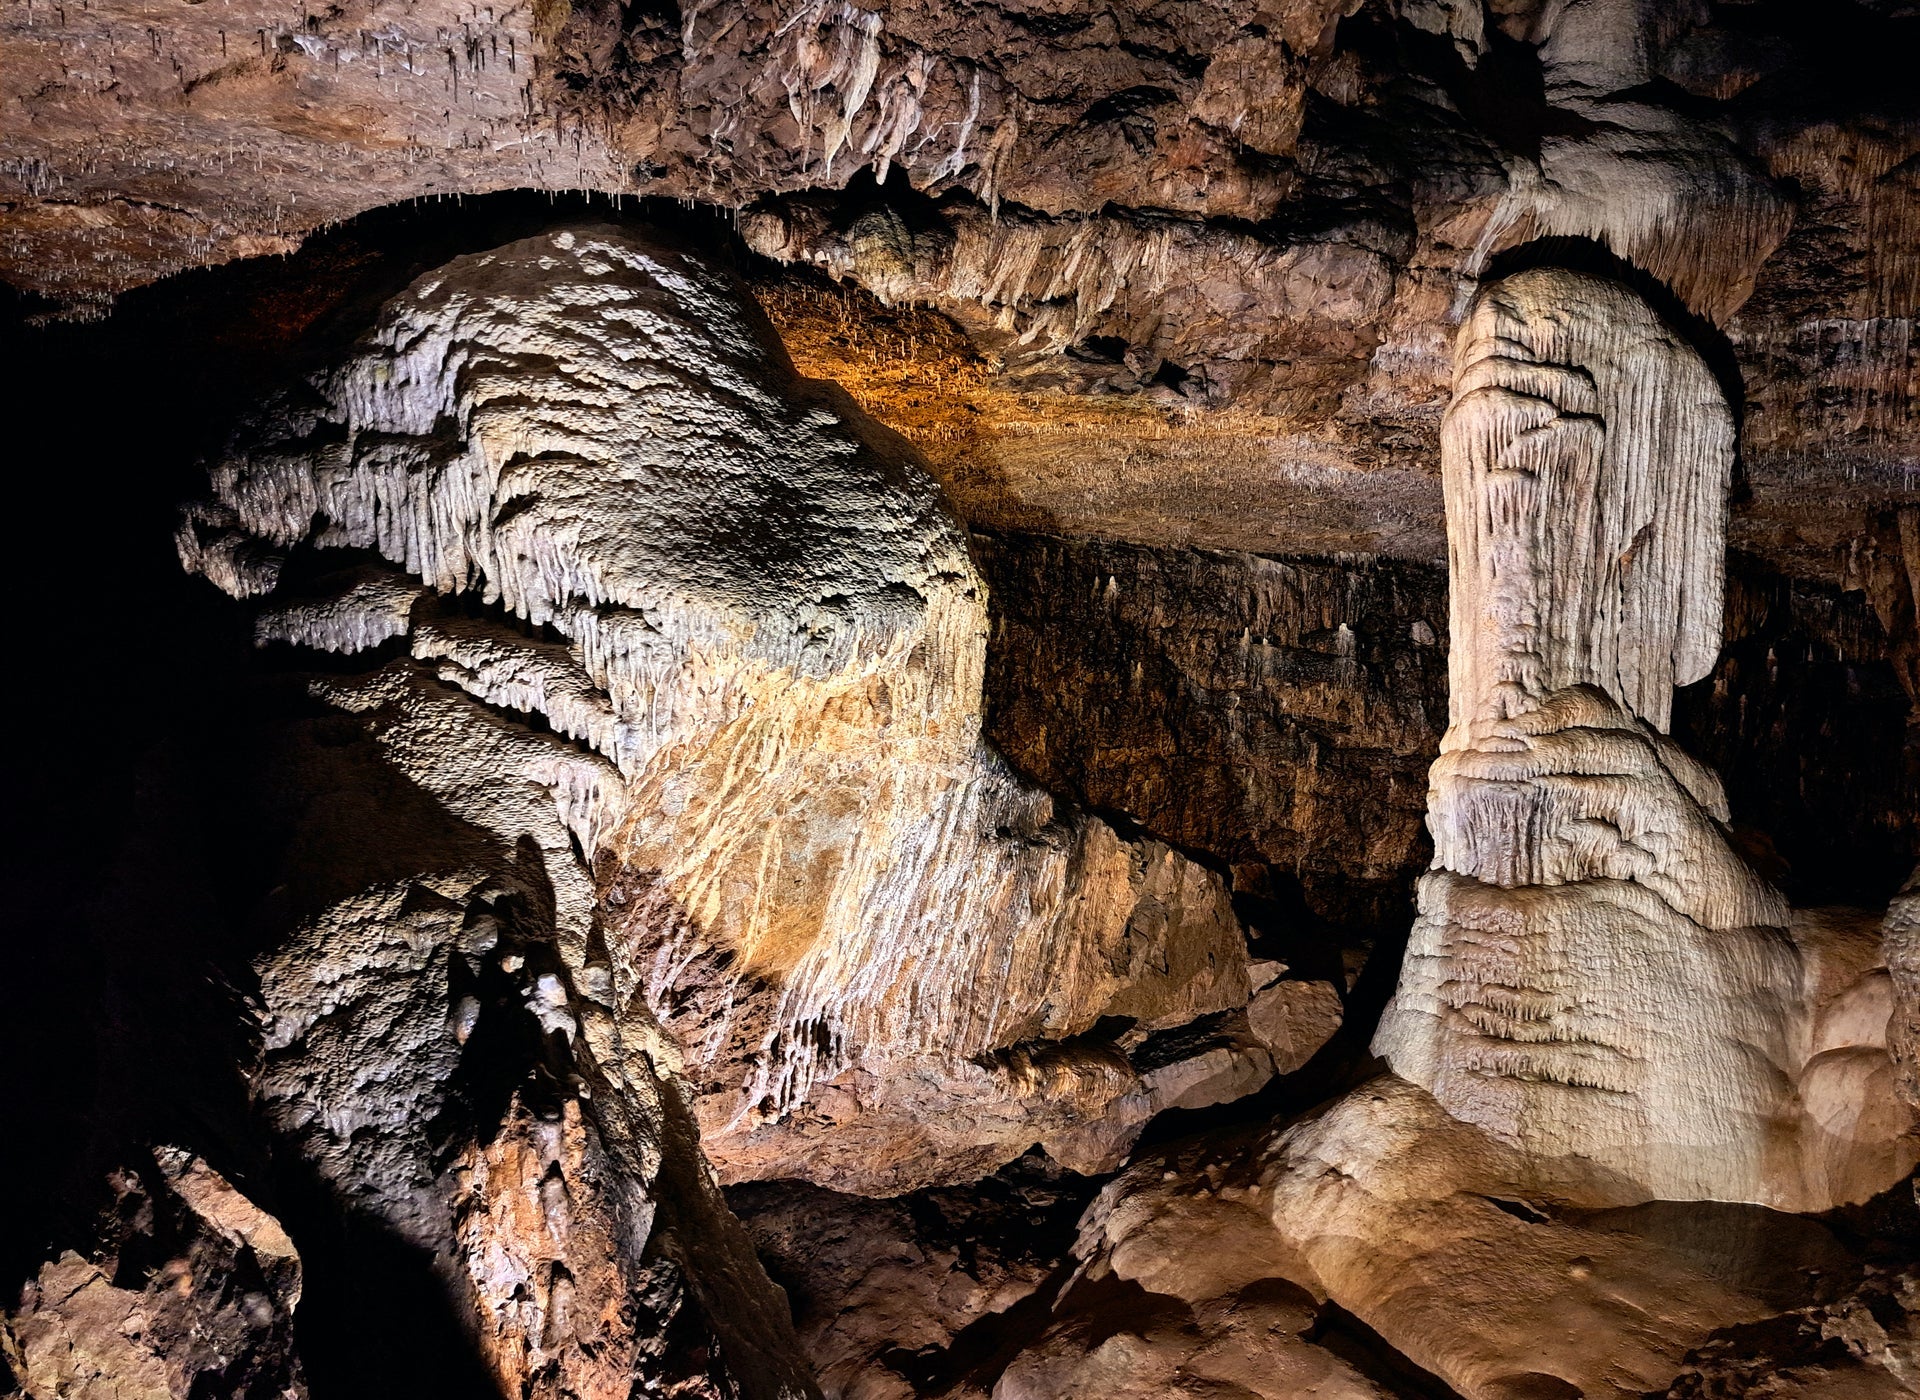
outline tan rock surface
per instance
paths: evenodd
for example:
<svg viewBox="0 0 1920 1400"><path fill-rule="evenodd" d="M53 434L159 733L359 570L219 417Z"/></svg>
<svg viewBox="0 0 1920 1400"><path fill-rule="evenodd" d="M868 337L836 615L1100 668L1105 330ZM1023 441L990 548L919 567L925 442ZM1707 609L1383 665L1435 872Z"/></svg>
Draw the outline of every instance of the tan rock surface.
<svg viewBox="0 0 1920 1400"><path fill-rule="evenodd" d="M1075 1220L1093 1185L1050 1166L1035 1152L982 1181L874 1201L793 1182L751 1183L728 1190L728 1199L793 1302L797 1329L829 1397L896 1398L931 1393L986 1400L1002 1336L1019 1336L1023 1316L1038 1309L1057 1284L1073 1238Z"/></svg>
<svg viewBox="0 0 1920 1400"><path fill-rule="evenodd" d="M427 1250L499 1385L524 1393L805 1392L798 1347L706 1172L891 1192L978 1176L1032 1147L1089 1172L1120 1167L1152 1114L1215 1126L1349 1085L1424 845L1416 815L1438 732L1438 559L1453 514L1455 725L1430 782L1435 845L1401 990L1377 1043L1400 1075L1292 1127L1151 1154L1091 1213L1075 1279L976 1226L930 1233L924 1188L868 1228L845 1202L785 1231L788 1258L843 1229L806 1341L847 1394L1394 1394L1402 1362L1477 1396L1906 1393L1912 1292L1902 1266L1791 1297L1754 1249L1829 1266L1810 1223L1650 1193L1821 1208L1871 1197L1912 1168L1918 967L1906 899L1875 920L1783 900L1879 902L1920 830L1912 322L1920 307L1912 6L1874 0L1825 9L1634 0L1161 0L1105 6L884 0L297 10L31 0L0 15L0 277L83 309L172 269L286 249L363 209L511 187L678 197L715 253L694 260L619 230L469 259L402 293L373 332L251 420L182 535L191 564L238 596L269 673L306 672L232 784L282 792L287 826L238 837L263 1031L256 1100L285 1167L363 1228ZM792 373L721 263L738 256L802 375L834 379L932 465ZM395 245L382 297L431 263L400 216L336 235ZM87 503L55 523L116 578ZM434 225L476 248L505 200ZM152 1381L138 1346L93 1373ZM118 1318L133 1279L82 1287ZM1247 973L1244 935L1293 974ZM131 706L166 682L120 666ZM135 400L136 359L96 378ZM21 577L78 588L69 559Z"/></svg>
<svg viewBox="0 0 1920 1400"><path fill-rule="evenodd" d="M1862 1267L1819 1225L1749 1206L1619 1207L1618 1187L1589 1171L1564 1176L1447 1115L1422 1091L1388 1075L1289 1127L1195 1141L1146 1155L1107 1187L1081 1220L1080 1270L1043 1337L1009 1366L995 1396L1066 1397L1113 1385L1121 1393L1210 1394L1209 1385L1241 1385L1253 1394L1403 1394L1425 1374L1476 1400L1540 1394L1631 1395L1663 1390L1697 1369L1716 1344L1803 1305L1822 1318L1809 1276L1853 1277ZM1329 1298L1376 1333L1357 1353L1323 1310ZM1868 1368L1869 1395L1886 1395L1890 1371Z"/></svg>
<svg viewBox="0 0 1920 1400"><path fill-rule="evenodd" d="M1888 991L1891 1004L1886 1033L1892 1057L1898 1071L1899 1090L1909 1103L1920 1107L1920 911L1911 884L1889 906L1884 927L1882 952L1888 972Z"/></svg>
<svg viewBox="0 0 1920 1400"><path fill-rule="evenodd" d="M402 661L367 675L314 683L327 714L271 735L272 784L297 810L271 915L292 925L256 962L264 1027L255 1092L282 1159L323 1186L336 1212L421 1250L497 1385L527 1395L626 1395L637 1378L775 1398L812 1393L784 1309L710 1181L680 1090L665 1079L672 1050L656 1026L634 1017L616 1025L586 970L566 959L593 929L594 887L581 855L618 784L609 764L492 713Z"/></svg>
<svg viewBox="0 0 1920 1400"><path fill-rule="evenodd" d="M209 1393L274 1395L299 1400L307 1394L301 1363L295 1354L294 1317L301 1295L301 1259L278 1221L255 1205L203 1161L177 1148L160 1147L147 1166L117 1174L112 1183L117 1199L99 1252L87 1259L70 1250L42 1266L11 1312L0 1317L0 1352L30 1400L184 1400Z"/></svg>
<svg viewBox="0 0 1920 1400"><path fill-rule="evenodd" d="M1249 1031L1272 1055L1276 1074L1289 1074L1305 1065L1339 1029L1345 1017L1340 991L1327 981L1279 980L1257 992L1248 1006Z"/></svg>
<svg viewBox="0 0 1920 1400"><path fill-rule="evenodd" d="M1156 1105L1104 1020L1143 1036L1246 1001L1244 941L1221 879L1156 842L1128 840L1019 780L979 738L985 592L935 488L903 449L840 415L831 396L797 383L727 282L683 255L608 229L567 231L461 261L398 300L355 358L270 408L214 469L216 496L182 525L181 556L241 597L269 591L297 546L370 548L446 596L471 591L554 641L499 623L415 609L411 648L421 666L344 705L428 704L425 670L492 705L541 715L579 746L527 735L512 763L550 785L565 821L537 839L550 864L564 960L645 1031L655 1015L678 1042L708 1154L730 1180L803 1171L819 1180L891 1191L987 1171L1039 1140L1073 1166L1111 1167ZM343 645L384 631L389 595L354 582L335 597L273 611L275 634ZM485 803L485 759L431 780ZM576 852L595 860L599 892L580 887Z"/></svg>

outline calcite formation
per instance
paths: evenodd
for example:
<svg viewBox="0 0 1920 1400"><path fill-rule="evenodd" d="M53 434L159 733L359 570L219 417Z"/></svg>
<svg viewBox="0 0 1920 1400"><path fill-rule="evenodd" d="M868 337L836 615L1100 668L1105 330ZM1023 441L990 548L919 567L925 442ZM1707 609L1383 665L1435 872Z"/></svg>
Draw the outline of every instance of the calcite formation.
<svg viewBox="0 0 1920 1400"><path fill-rule="evenodd" d="M0 234L13 446L66 503L27 516L15 590L58 603L20 645L27 858L6 903L28 928L0 982L0 1061L35 1133L1 1196L0 1388L40 1397L401 1394L1058 1399L1903 1397L1920 1384L1919 1135L1920 840L1920 359L1920 14L1904 0L1799 7L1702 0L548 0L500 5L18 0L0 13Z"/></svg>
<svg viewBox="0 0 1920 1400"><path fill-rule="evenodd" d="M352 4L320 11L25 0L0 16L5 150L0 159L0 271L53 306L99 312L115 294L180 268L287 250L365 211L514 190L671 198L732 216L751 246L896 302L936 303L961 324L986 370L966 469L996 487L995 524L1273 552L1375 552L1434 561L1442 548L1437 425L1451 383L1447 341L1478 281L1544 239L1619 256L1727 336L1753 409L1743 424L1754 496L1734 526L1740 544L1822 576L1888 499L1911 499L1914 277L1912 19L1899 6L1851 4L1820 18L1773 7L1660 3L1412 3L1408 0L1190 0L1114 6L711 1L697 6Z"/></svg>
<svg viewBox="0 0 1920 1400"><path fill-rule="evenodd" d="M1245 942L1221 879L1156 842L1128 839L1019 780L979 737L986 598L963 537L910 455L792 377L725 279L676 251L597 227L558 233L457 262L398 299L354 357L276 402L237 437L179 537L183 558L236 595L268 598L256 635L349 652L405 630L412 660L320 689L336 707L401 716L381 740L416 783L488 814L481 825L542 852L562 972L524 981L549 1027L572 1027L581 995L599 999L630 1048L601 1051L645 1083L664 1062L686 1073L706 1155L727 1179L799 1172L836 1185L896 1189L987 1171L1039 1141L1074 1166L1110 1165L1160 1103L1127 1052L1155 1033L1247 1001ZM327 952L364 940L363 968L394 967L437 1004L447 948L485 959L497 921L459 912L504 895L463 874L427 909L392 885L335 914ZM416 1086L390 1085L387 1129L344 1153L393 1153L426 1122L459 1048L423 1018L403 1060ZM295 1082L271 1093L290 1123L331 1121L309 1052L289 1061ZM330 550L372 552L390 572L313 573ZM433 1184L418 1180L381 1208L409 1219L432 1212ZM489 717L461 736L475 703L551 725L536 736ZM276 1053L309 1035L307 1016L276 1015L268 1044ZM280 991L279 966L268 973L268 1007L313 998ZM354 1080L367 1053L328 1055ZM406 1174L367 1166L348 1175L393 1182ZM304 961L284 975L310 986L317 975ZM324 1034L365 1034L353 1018Z"/></svg>
<svg viewBox="0 0 1920 1400"><path fill-rule="evenodd" d="M1787 905L1728 845L1726 804L1717 779L1665 737L1673 688L1705 676L1718 653L1723 579L1722 529L1734 434L1725 403L1704 364L1631 292L1591 277L1543 268L1485 288L1461 332L1455 397L1443 431L1452 551L1451 722L1430 782L1436 869L1424 878L1400 988L1375 1037L1378 1053L1450 1111L1529 1153L1585 1160L1656 1197L1755 1201L1805 1210L1873 1194L1911 1166L1912 1145L1890 1149L1876 1131L1906 1136L1909 1123L1879 1123L1864 1100L1842 1108L1821 1096L1868 1094L1867 1081L1826 1075L1808 1031L1809 1007L1826 996L1788 931ZM1848 1145L1875 1164L1859 1175L1844 1165ZM1829 1129L1868 1134L1859 1144L1828 1143Z"/></svg>
<svg viewBox="0 0 1920 1400"><path fill-rule="evenodd" d="M1898 1068L1900 1092L1909 1103L1920 1108L1920 900L1915 900L1916 889L1911 881L1889 905L1885 923L1883 951L1889 973L1887 991L1891 1003L1887 1034L1891 1053Z"/></svg>
<svg viewBox="0 0 1920 1400"><path fill-rule="evenodd" d="M1881 926L1856 911L1792 909L1732 848L1718 779L1665 735L1673 686L1704 676L1718 647L1723 564L1719 542L1732 439L1726 405L1700 360L1632 291L1587 274L1541 268L1489 284L1460 334L1458 390L1444 432L1452 544L1451 721L1432 774L1428 814L1436 848L1398 986L1373 1042L1391 1070L1301 1118L1193 1140L1146 1156L1108 1186L1082 1219L1077 1270L1038 1337L1006 1366L994 1395L1286 1393L1374 1394L1385 1377L1349 1369L1331 1319L1355 1317L1404 1360L1475 1400L1547 1395L1628 1395L1774 1382L1815 1332L1828 1343L1818 1375L1871 1396L1904 1394L1912 1381L1903 1283L1874 1272L1819 1227L1761 1207L1814 1211L1875 1196L1914 1168L1914 1117L1894 1091L1910 956L1904 903ZM1772 1362L1741 1370L1741 1345ZM1793 1276L1774 1267L1782 1253L1804 1262Z"/></svg>
<svg viewBox="0 0 1920 1400"><path fill-rule="evenodd" d="M1855 916L1794 912L1730 847L1718 780L1664 735L1673 684L1705 674L1717 649L1722 568L1718 540L1732 434L1724 404L1700 361L1628 290L1587 275L1543 268L1488 285L1461 331L1457 393L1445 430L1453 568L1451 721L1429 788L1435 850L1397 992L1374 1039L1391 1072L1300 1121L1135 1167L1083 1219L1084 1292L1063 1296L1047 1334L1005 1372L1036 1394L1066 1393L1113 1368L1183 1395L1244 1371L1329 1375L1315 1320L1322 1299L1369 1324L1402 1356L1469 1396L1634 1394L1664 1388L1716 1336L1775 1317L1783 1300L1760 1268L1743 1274L1724 1241L1704 1256L1649 1200L1755 1202L1802 1211L1867 1199L1913 1169L1913 1115L1895 1102L1888 1038L1904 944ZM1109 1333L1095 1286L1107 1275L1138 1283L1153 1298L1153 1325ZM1884 1335L1876 1364L1857 1368L1864 1394L1898 1394L1906 1364ZM1219 1240L1195 1253L1175 1245L1198 1236Z"/></svg>
<svg viewBox="0 0 1920 1400"><path fill-rule="evenodd" d="M268 782L296 806L281 878L266 914L285 930L257 957L262 1049L253 1089L277 1156L294 1177L312 1181L339 1217L417 1252L428 1264L496 1386L523 1395L626 1395L636 1380L771 1397L813 1393L780 1304L712 1184L680 1093L666 1078L672 1050L651 1021L614 1018L586 969L566 957L593 929L594 891L582 849L617 778L605 763L512 723L405 664L315 686L324 713L287 723L273 736Z"/></svg>

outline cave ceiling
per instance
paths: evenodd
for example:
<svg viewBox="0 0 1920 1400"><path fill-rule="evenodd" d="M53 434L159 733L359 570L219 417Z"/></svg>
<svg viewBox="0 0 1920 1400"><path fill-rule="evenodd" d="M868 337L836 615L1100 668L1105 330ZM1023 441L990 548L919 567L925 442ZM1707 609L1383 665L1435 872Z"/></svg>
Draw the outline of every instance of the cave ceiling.
<svg viewBox="0 0 1920 1400"><path fill-rule="evenodd" d="M0 20L6 155L0 166L0 276L56 314L95 314L121 292L183 269L290 252L314 234L381 206L530 189L682 203L723 213L770 270L764 301L806 371L836 378L925 452L970 520L983 525L1239 550L1442 557L1436 427L1449 378L1449 340L1476 278L1557 242L1621 261L1661 290L1742 396L1742 483L1732 542L1802 572L1840 579L1875 510L1908 500L1916 272L1914 24L1899 5L1611 4L1196 0L1111 4L792 4L286 5L21 1Z"/></svg>

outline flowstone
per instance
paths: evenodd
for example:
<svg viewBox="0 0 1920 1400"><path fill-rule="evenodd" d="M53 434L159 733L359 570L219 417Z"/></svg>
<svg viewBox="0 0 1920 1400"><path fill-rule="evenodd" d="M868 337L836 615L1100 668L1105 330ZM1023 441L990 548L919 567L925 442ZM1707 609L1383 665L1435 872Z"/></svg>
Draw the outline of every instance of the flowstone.
<svg viewBox="0 0 1920 1400"><path fill-rule="evenodd" d="M1452 575L1451 722L1430 779L1429 822L1436 848L1397 990L1376 1034L1375 1051L1453 1114L1532 1156L1578 1160L1648 1198L1746 1201L1805 1211L1863 1199L1899 1179L1915 1160L1910 1121L1873 1108L1886 1084L1884 1024L1836 1045L1818 1033L1815 1012L1865 972L1858 956L1833 956L1833 938L1799 939L1785 901L1731 848L1720 780L1666 737L1674 688L1707 675L1719 651L1733 421L1718 387L1700 357L1625 286L1562 270L1533 269L1484 288L1460 333L1454 398L1442 430Z"/></svg>

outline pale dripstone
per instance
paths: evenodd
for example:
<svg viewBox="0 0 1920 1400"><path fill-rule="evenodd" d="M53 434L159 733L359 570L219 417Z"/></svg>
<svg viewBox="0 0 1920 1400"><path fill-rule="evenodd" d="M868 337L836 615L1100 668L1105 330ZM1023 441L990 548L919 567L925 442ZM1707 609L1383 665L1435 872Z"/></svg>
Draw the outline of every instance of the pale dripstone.
<svg viewBox="0 0 1920 1400"><path fill-rule="evenodd" d="M1718 652L1732 430L1725 403L1701 359L1630 290L1581 274L1543 268L1486 287L1459 336L1455 397L1442 432L1453 572L1450 726L1429 782L1436 869L1424 877L1399 989L1376 1034L1375 1051L1454 1114L1534 1156L1583 1160L1655 1197L1756 1202L1812 1210L1875 1194L1910 1169L1917 1153L1910 1118L1870 1106L1885 1054L1885 1017L1843 1070L1814 1046L1813 1009L1845 991L1828 984L1832 962L1795 939L1786 903L1727 844L1727 803L1717 778L1665 737L1673 688L1705 676Z"/></svg>
<svg viewBox="0 0 1920 1400"><path fill-rule="evenodd" d="M607 227L563 231L455 262L400 296L353 355L257 414L213 469L214 499L186 514L181 557L237 596L274 595L259 634L344 651L392 636L408 580L350 575L321 597L280 599L289 559L313 548L371 550L426 586L404 622L415 663L395 685L437 707L429 674L495 708L541 715L558 734L513 740L545 752L571 844L554 879L563 959L625 1020L666 1026L690 1082L707 1155L729 1179L798 1173L844 1188L895 1190L987 1172L1038 1141L1070 1165L1107 1169L1168 1096L1145 1083L1127 1053L1149 1035L1246 1002L1245 946L1222 879L1155 841L1129 839L1019 779L979 737L986 599L957 522L903 443L861 422L832 391L800 382L732 283L684 254ZM577 859L594 862L598 891L580 886ZM461 784L478 801L488 777L476 768Z"/></svg>

